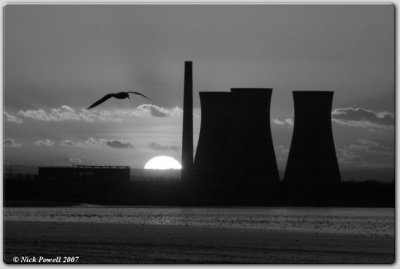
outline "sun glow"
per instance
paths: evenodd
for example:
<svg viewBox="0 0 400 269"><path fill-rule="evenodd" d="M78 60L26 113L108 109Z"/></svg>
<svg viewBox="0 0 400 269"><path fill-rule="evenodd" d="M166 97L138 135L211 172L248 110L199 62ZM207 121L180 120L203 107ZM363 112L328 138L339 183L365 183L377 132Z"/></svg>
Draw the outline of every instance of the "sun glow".
<svg viewBox="0 0 400 269"><path fill-rule="evenodd" d="M151 159L145 164L144 169L159 169L163 170L168 169L181 169L182 167L180 163L178 161L171 157L167 156L158 156Z"/></svg>

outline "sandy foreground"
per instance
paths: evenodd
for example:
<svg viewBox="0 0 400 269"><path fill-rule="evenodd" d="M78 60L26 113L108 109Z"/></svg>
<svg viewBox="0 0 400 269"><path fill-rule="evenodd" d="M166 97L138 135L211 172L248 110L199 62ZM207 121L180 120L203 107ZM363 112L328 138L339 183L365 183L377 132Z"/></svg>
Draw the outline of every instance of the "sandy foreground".
<svg viewBox="0 0 400 269"><path fill-rule="evenodd" d="M347 234L291 232L278 232L249 229L227 228L208 228L188 226L116 224L64 222L11 221L4 221L4 259L6 263L12 264L14 256L20 259L24 256L49 258L79 256L78 263L154 263L158 264L167 263L279 263L287 264L298 263L317 263L321 264L334 263L393 263L395 258L395 240L394 236L371 235L367 236Z"/></svg>

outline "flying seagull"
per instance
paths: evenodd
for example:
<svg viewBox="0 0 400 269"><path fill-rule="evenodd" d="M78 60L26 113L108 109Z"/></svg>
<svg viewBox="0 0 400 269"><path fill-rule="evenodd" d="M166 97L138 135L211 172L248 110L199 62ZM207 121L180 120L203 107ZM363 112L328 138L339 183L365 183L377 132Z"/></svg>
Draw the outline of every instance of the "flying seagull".
<svg viewBox="0 0 400 269"><path fill-rule="evenodd" d="M104 97L97 101L89 107L86 109L90 109L99 105L109 99L113 97L119 99L123 99L127 98L130 99L129 94L129 93L139 95L149 100L150 100L149 98L142 94L138 92L130 91L127 92L111 93L104 96Z"/></svg>

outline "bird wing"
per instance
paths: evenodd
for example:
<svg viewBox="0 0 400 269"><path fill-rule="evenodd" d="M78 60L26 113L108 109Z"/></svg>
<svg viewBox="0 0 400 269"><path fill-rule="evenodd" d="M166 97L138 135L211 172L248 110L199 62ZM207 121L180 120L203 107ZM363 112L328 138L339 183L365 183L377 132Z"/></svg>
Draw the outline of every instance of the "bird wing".
<svg viewBox="0 0 400 269"><path fill-rule="evenodd" d="M114 94L108 94L104 96L104 97L97 101L89 107L86 109L90 109L99 105L104 102L110 98L114 96Z"/></svg>
<svg viewBox="0 0 400 269"><path fill-rule="evenodd" d="M138 92L130 91L127 92L130 93L131 93L139 95L149 100L151 99L146 96Z"/></svg>

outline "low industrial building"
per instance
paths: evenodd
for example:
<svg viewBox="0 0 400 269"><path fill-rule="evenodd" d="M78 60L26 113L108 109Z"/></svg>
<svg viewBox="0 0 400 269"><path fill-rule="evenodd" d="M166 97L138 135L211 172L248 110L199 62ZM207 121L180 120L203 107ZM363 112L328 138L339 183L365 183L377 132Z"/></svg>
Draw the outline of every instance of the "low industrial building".
<svg viewBox="0 0 400 269"><path fill-rule="evenodd" d="M73 166L59 166L39 167L38 175L40 180L55 183L60 183L76 184L80 185L85 184L90 184L91 186L102 185L118 185L128 183L130 179L130 167L126 166L91 166L75 165Z"/></svg>

